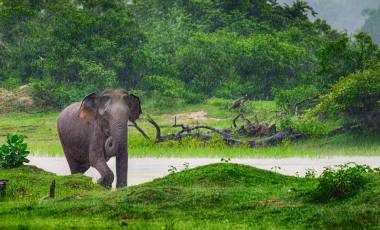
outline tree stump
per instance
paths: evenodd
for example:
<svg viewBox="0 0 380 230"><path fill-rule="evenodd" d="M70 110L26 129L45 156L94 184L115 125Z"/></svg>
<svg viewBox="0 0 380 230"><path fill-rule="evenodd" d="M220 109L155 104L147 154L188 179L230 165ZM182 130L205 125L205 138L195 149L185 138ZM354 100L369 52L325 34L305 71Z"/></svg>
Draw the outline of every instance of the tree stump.
<svg viewBox="0 0 380 230"><path fill-rule="evenodd" d="M55 181L54 179L51 183L50 188L49 197L53 199L55 198Z"/></svg>

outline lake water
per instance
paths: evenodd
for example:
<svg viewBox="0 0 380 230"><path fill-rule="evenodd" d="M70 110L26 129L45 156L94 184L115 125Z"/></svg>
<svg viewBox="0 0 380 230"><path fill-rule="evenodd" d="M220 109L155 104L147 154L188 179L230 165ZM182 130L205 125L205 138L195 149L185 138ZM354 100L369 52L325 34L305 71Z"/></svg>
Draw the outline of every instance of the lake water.
<svg viewBox="0 0 380 230"><path fill-rule="evenodd" d="M332 167L336 165L351 162L355 162L359 164L365 164L374 167L380 167L380 156L332 156L330 157L301 157L279 158L232 158L229 162L249 165L255 167L275 171L287 175L297 175L304 176L306 169L315 169L318 175L322 172L324 167ZM169 167L173 166L180 170L184 169L184 163L188 163L190 169L199 166L208 164L221 162L221 158L170 158L162 157L158 158L148 157L141 158L129 158L128 179L128 185L135 185L150 181L156 178L162 177L168 174ZM31 155L27 158L30 160L29 164L34 165L47 171L55 173L58 175L69 175L70 171L67 163L65 157L53 157L45 156ZM99 173L92 167L84 174L91 177L95 180L100 177ZM110 158L108 164L115 174L115 158Z"/></svg>

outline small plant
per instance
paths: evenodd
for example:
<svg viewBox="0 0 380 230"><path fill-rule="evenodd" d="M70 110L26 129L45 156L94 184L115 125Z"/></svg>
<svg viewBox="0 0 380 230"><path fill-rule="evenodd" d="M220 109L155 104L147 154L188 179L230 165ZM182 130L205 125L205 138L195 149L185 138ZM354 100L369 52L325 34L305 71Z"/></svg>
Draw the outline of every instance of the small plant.
<svg viewBox="0 0 380 230"><path fill-rule="evenodd" d="M232 160L229 158L221 158L221 162L228 163Z"/></svg>
<svg viewBox="0 0 380 230"><path fill-rule="evenodd" d="M316 178L316 173L317 173L315 169L306 169L305 176L305 178L312 178L310 179Z"/></svg>
<svg viewBox="0 0 380 230"><path fill-rule="evenodd" d="M29 161L26 157L28 156L29 152L27 149L27 145L24 141L25 136L23 135L11 134L7 134L7 138L6 144L1 145L0 148L0 168L13 168L18 167L23 165L23 163L28 163Z"/></svg>
<svg viewBox="0 0 380 230"><path fill-rule="evenodd" d="M175 166L171 165L170 164L168 171L170 174L176 174L174 173L178 172L178 170Z"/></svg>
<svg viewBox="0 0 380 230"><path fill-rule="evenodd" d="M360 189L367 183L367 179L366 174L374 171L369 166L365 165L358 165L354 163L348 163L346 164L337 166L337 169L325 168L322 174L318 179L319 183L314 193L314 198L317 200L324 200L339 199L347 197L354 194Z"/></svg>
<svg viewBox="0 0 380 230"><path fill-rule="evenodd" d="M189 168L190 163L186 162L183 163L184 169L182 170L188 170Z"/></svg>
<svg viewBox="0 0 380 230"><path fill-rule="evenodd" d="M277 173L278 172L282 169L281 168L280 166L274 166L270 169L273 171Z"/></svg>

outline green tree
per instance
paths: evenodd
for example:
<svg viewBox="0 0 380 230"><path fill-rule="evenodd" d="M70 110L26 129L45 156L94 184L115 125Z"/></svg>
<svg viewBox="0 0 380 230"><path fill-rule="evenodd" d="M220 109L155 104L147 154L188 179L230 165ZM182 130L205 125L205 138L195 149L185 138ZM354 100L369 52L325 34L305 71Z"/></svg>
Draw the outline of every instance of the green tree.
<svg viewBox="0 0 380 230"><path fill-rule="evenodd" d="M233 33L225 34L213 33L215 34L195 33L189 40L189 42L186 46L180 47L176 53L176 62L180 75L181 80L189 85L192 91L211 96L220 85L223 82L236 78L238 79L234 65L234 61L237 54L239 52L236 45L237 35Z"/></svg>
<svg viewBox="0 0 380 230"><path fill-rule="evenodd" d="M352 40L345 34L340 34L335 40L331 40L325 43L323 47L319 51L317 55L320 65L318 82L320 87L327 89L338 80L356 71L362 71L372 65L377 61L380 60L380 54L378 46L374 44L370 36L364 33L359 33L354 36L354 40Z"/></svg>

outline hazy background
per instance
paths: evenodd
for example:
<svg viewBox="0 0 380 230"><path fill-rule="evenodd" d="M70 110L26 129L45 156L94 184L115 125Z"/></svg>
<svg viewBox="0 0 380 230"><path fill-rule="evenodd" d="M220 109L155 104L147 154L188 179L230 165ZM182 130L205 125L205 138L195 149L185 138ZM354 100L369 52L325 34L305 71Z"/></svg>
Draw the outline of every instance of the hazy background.
<svg viewBox="0 0 380 230"><path fill-rule="evenodd" d="M363 14L363 10L368 9L373 9L378 8L380 4L380 0L306 0L314 9L318 13L318 17L326 20L335 28L339 30L345 30L349 33L352 33L360 29L364 24L366 18ZM278 2L283 3L292 3L294 0L278 0Z"/></svg>

